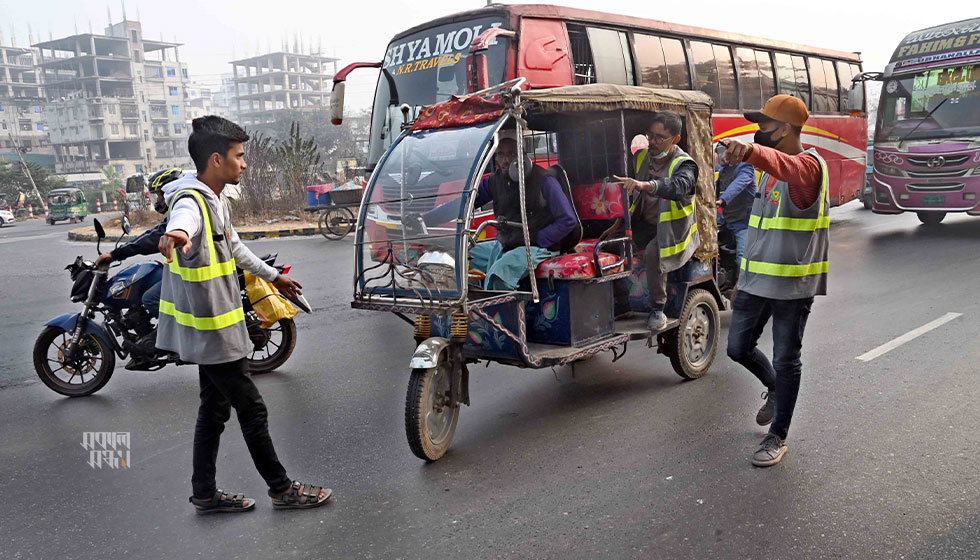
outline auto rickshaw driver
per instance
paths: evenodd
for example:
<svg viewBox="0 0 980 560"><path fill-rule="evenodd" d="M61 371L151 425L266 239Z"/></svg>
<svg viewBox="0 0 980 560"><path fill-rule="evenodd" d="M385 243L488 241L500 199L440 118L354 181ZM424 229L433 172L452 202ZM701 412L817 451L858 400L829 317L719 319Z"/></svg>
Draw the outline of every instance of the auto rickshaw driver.
<svg viewBox="0 0 980 560"><path fill-rule="evenodd" d="M531 244L531 257L534 266L559 254L561 241L579 225L570 201L557 180L527 158L524 166L527 221ZM496 290L514 290L528 273L527 258L522 227L497 227L496 239L477 243L469 252L471 267L485 274L484 288ZM524 221L521 215L518 180L517 151L517 138L515 129L506 129L499 132L499 141L494 160L497 168L480 182L475 201L476 208L493 202L495 218L499 221L519 224ZM422 230L422 225L429 226L445 223L454 219L458 210L458 201L449 201L424 214L406 214L403 221L406 231L416 233Z"/></svg>

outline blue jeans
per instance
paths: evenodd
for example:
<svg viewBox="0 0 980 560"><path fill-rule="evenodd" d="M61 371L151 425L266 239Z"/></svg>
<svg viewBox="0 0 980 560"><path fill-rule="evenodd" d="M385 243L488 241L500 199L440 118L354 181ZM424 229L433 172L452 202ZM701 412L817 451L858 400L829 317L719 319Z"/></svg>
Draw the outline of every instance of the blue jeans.
<svg viewBox="0 0 980 560"><path fill-rule="evenodd" d="M523 277L528 275L527 255L524 245L505 252L501 244L495 240L477 243L469 252L470 266L485 273L484 287L489 290L515 290ZM531 246L532 261L535 267L545 260L555 257L559 253L538 247Z"/></svg>
<svg viewBox="0 0 980 560"><path fill-rule="evenodd" d="M775 414L769 432L785 440L791 422L799 390L802 367L801 357L802 341L807 320L811 310L813 298L790 300L780 300L761 297L739 290L733 303L734 309L729 330L727 354L730 358L743 366L756 376L769 391L775 391ZM771 317L773 326L773 363L757 348L757 343Z"/></svg>
<svg viewBox="0 0 980 560"><path fill-rule="evenodd" d="M740 229L731 229L736 239L736 263L740 268L747 238L747 227L743 227Z"/></svg>
<svg viewBox="0 0 980 560"><path fill-rule="evenodd" d="M162 281L156 283L143 293L141 297L141 303L153 318L158 318L160 297L161 293Z"/></svg>

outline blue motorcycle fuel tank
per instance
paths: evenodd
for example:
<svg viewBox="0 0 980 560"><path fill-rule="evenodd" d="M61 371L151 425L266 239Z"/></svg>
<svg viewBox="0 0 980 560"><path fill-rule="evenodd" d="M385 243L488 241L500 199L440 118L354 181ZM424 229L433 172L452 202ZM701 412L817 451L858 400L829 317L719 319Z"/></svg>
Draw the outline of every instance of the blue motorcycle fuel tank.
<svg viewBox="0 0 980 560"><path fill-rule="evenodd" d="M139 305L144 292L153 285L160 282L162 278L163 264L156 261L151 261L128 266L109 280L106 294L104 294L104 303L109 306L121 309Z"/></svg>

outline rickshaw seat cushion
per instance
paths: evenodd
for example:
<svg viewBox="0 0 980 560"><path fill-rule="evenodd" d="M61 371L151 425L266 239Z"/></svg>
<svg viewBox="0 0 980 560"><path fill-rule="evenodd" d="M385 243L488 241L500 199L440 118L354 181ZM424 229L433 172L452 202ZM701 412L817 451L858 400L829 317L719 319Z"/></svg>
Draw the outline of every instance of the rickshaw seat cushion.
<svg viewBox="0 0 980 560"><path fill-rule="evenodd" d="M571 188L573 204L581 220L609 220L624 217L623 193L616 183L601 183L576 185Z"/></svg>
<svg viewBox="0 0 980 560"><path fill-rule="evenodd" d="M595 246L599 243L600 239L583 239L576 245L575 250L576 253L587 253L591 254L594 250Z"/></svg>
<svg viewBox="0 0 980 560"><path fill-rule="evenodd" d="M600 274L596 269L592 251L557 256L540 263L535 270L535 276L540 279L547 279L553 275L555 279L570 280L596 278ZM600 266L607 266L615 263L621 259L618 255L600 252L599 257ZM622 266L614 270L606 272L610 274L622 271Z"/></svg>

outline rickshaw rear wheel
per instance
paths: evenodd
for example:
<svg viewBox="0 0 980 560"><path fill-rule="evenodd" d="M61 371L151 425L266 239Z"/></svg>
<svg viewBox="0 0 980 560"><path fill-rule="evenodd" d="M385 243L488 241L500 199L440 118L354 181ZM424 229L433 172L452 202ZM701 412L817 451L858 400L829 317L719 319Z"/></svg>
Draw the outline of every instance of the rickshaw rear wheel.
<svg viewBox="0 0 980 560"><path fill-rule="evenodd" d="M719 342L720 321L717 303L713 295L705 289L694 289L689 292L679 317L680 325L664 335L665 351L675 372L685 379L696 379L701 377L708 371L716 355Z"/></svg>
<svg viewBox="0 0 980 560"><path fill-rule="evenodd" d="M450 405L450 363L442 359L436 367L412 370L407 392L405 414L406 433L409 445L413 453L421 459L431 462L440 459L448 450L457 425L460 409L459 405Z"/></svg>

